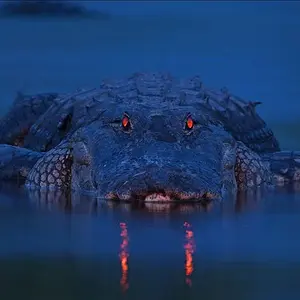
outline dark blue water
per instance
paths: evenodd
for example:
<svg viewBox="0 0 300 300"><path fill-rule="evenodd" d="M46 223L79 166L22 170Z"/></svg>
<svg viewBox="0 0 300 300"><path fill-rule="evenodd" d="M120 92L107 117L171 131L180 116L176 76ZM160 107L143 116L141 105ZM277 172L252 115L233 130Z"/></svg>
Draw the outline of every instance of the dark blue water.
<svg viewBox="0 0 300 300"><path fill-rule="evenodd" d="M103 78L124 76L139 71L162 71L171 72L178 76L193 76L197 73L207 86L217 88L227 87L231 92L247 100L264 102L259 110L269 122L285 122L296 121L299 116L300 78L299 72L300 60L299 56L300 48L299 40L300 32L300 2L265 2L230 3L190 2L166 3L87 3L100 10L102 9L112 14L112 18L107 20L58 20L0 19L0 77L1 109L5 112L19 88L24 92L33 92L50 90L69 92L80 87L95 87Z"/></svg>
<svg viewBox="0 0 300 300"><path fill-rule="evenodd" d="M145 206L138 208L128 204L94 202L91 198L75 196L72 203L62 197L60 201L46 201L44 196L37 198L29 194L21 188L2 187L0 195L0 262L1 290L6 299L16 299L21 296L27 299L84 299L88 297L92 299L118 299L122 297L133 299L175 299L197 299L201 297L212 299L226 298L239 299L299 299L300 291L298 280L300 273L300 197L299 188L271 191L266 193L254 194L249 197L241 196L236 200L208 206Z"/></svg>

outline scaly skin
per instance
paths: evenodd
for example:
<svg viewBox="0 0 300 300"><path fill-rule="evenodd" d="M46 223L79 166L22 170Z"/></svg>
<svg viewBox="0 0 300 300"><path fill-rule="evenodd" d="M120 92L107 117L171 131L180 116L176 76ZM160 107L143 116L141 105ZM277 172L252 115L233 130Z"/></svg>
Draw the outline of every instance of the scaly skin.
<svg viewBox="0 0 300 300"><path fill-rule="evenodd" d="M0 180L12 180L16 181L20 183L24 183L26 179L28 174L33 167L37 162L43 155L43 154L39 152L35 152L24 148L2 144L0 147Z"/></svg>
<svg viewBox="0 0 300 300"><path fill-rule="evenodd" d="M17 146L24 146L24 139L28 133L31 127L41 115L43 115L53 103L56 98L58 97L58 93L49 93L39 94L32 96L19 93L16 98L10 111L0 121L0 142L3 144L7 144Z"/></svg>
<svg viewBox="0 0 300 300"><path fill-rule="evenodd" d="M87 91L81 91L61 98L48 108L46 112L39 117L24 139L24 147L37 151L46 151L29 172L26 184L27 188L45 190L69 190L84 191L102 198L128 201L133 200L142 200L147 202L178 200L202 200L221 199L230 194L236 194L237 190L243 190L260 186L268 186L283 180L289 182L299 180L300 174L299 153L280 152L279 144L273 133L255 111L256 103L244 101L232 95L225 89L216 91L205 88L198 77L187 79L177 79L168 74L135 74L123 80L113 81L104 81L99 88ZM125 115L129 121L127 129L122 126L122 119ZM187 121L191 118L195 124L190 130L187 126Z"/></svg>

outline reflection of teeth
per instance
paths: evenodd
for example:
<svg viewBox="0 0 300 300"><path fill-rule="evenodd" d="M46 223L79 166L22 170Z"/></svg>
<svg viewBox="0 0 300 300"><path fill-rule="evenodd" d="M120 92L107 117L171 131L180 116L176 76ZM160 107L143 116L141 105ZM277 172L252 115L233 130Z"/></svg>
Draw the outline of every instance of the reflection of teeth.
<svg viewBox="0 0 300 300"><path fill-rule="evenodd" d="M150 211L155 212L160 212L169 211L171 207L171 205L169 204L165 204L159 203L161 204L155 203L156 204L152 203L145 203L145 207Z"/></svg>
<svg viewBox="0 0 300 300"><path fill-rule="evenodd" d="M146 202L158 202L171 201L171 199L168 195L164 195L156 193L146 196L145 201Z"/></svg>

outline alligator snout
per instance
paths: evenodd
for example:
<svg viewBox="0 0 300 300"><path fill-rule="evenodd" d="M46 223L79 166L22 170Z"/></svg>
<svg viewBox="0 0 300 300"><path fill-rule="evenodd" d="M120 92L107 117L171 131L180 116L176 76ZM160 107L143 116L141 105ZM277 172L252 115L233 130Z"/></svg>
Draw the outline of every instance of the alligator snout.
<svg viewBox="0 0 300 300"><path fill-rule="evenodd" d="M160 202L181 201L193 201L212 200L221 196L219 185L215 184L209 180L209 177L204 177L199 170L192 169L187 166L184 168L176 167L169 162L165 162L163 168L157 164L147 165L144 170L140 170L133 173L131 177L127 176L120 181L121 178L110 184L108 193L105 194L105 198L110 200L131 201ZM128 170L125 166L124 171Z"/></svg>
<svg viewBox="0 0 300 300"><path fill-rule="evenodd" d="M154 192L149 190L142 193L134 193L136 192L126 194L110 193L106 196L107 200L131 201L143 201L149 203L162 203L178 201L193 202L209 201L215 199L220 199L220 194L214 194L210 192L196 193L190 192L192 193L173 191L169 190L167 191L163 190Z"/></svg>

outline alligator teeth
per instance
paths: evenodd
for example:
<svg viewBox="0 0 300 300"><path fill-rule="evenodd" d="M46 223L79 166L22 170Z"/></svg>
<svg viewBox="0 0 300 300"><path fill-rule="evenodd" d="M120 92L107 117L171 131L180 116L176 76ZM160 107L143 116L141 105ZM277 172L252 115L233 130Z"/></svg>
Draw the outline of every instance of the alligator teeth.
<svg viewBox="0 0 300 300"><path fill-rule="evenodd" d="M216 199L217 199L221 198L217 195L213 193L209 192L205 192L202 196L202 199L208 201Z"/></svg>
<svg viewBox="0 0 300 300"><path fill-rule="evenodd" d="M144 201L147 202L162 202L171 201L171 200L170 196L161 194L162 193L152 193L154 194L149 194L151 195L146 196Z"/></svg>

